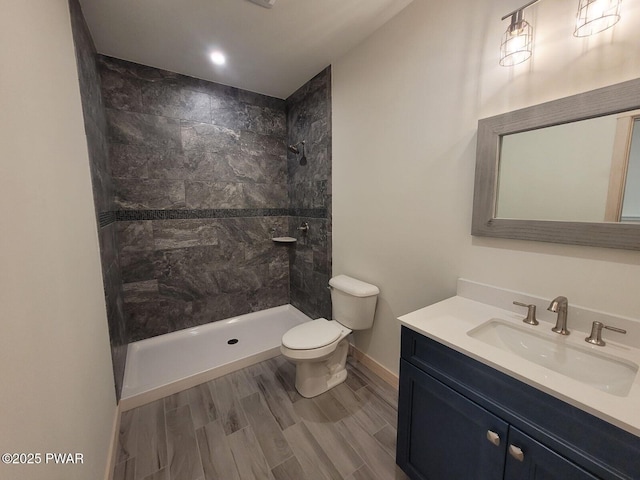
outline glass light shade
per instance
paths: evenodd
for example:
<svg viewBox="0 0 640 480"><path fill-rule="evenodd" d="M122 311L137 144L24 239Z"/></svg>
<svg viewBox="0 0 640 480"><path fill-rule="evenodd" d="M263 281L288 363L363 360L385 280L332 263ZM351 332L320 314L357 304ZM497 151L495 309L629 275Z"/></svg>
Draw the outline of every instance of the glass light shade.
<svg viewBox="0 0 640 480"><path fill-rule="evenodd" d="M501 44L500 66L512 66L523 62L529 59L532 53L532 49L533 29L529 23L523 20L510 24L503 37Z"/></svg>
<svg viewBox="0 0 640 480"><path fill-rule="evenodd" d="M598 33L611 27L617 23L620 19L620 10L621 0L580 0L578 10L576 28L574 32L574 36L579 37L589 36Z"/></svg>

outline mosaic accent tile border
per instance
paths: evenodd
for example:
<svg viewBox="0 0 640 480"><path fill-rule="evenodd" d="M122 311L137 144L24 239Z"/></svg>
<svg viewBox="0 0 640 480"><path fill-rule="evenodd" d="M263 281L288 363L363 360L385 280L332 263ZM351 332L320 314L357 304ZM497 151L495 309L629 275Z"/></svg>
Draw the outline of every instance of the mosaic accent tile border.
<svg viewBox="0 0 640 480"><path fill-rule="evenodd" d="M183 209L163 210L120 210L113 212L104 212L100 213L100 226L102 227L114 221L164 220L175 219L231 218L246 217L283 216L293 216L313 218L327 218L327 208L310 209L286 208L259 208L257 209L209 209L187 210ZM103 217L111 221L103 225ZM113 216L114 220L110 220Z"/></svg>
<svg viewBox="0 0 640 480"><path fill-rule="evenodd" d="M108 211L106 212L99 212L98 219L99 217L99 224L100 228L103 228L107 226L116 221L116 212L114 211Z"/></svg>

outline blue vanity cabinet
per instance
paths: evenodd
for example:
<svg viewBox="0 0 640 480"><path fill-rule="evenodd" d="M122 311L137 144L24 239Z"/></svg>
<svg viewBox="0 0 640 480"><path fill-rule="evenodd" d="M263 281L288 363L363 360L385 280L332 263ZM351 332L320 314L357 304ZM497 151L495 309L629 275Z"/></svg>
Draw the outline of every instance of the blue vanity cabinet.
<svg viewBox="0 0 640 480"><path fill-rule="evenodd" d="M640 480L640 438L591 415L403 326L398 411L397 464L414 480Z"/></svg>
<svg viewBox="0 0 640 480"><path fill-rule="evenodd" d="M502 480L503 474L508 424L489 412L408 363L402 360L400 391L407 394L409 398L403 398L411 412L407 428L403 433L407 433L406 444L398 451L403 453L402 461L398 456L398 463L412 478L431 480L443 479L452 480ZM492 432L493 443L487 438L488 432Z"/></svg>
<svg viewBox="0 0 640 480"><path fill-rule="evenodd" d="M597 480L598 478L543 445L514 427L510 427L508 439L507 455L504 476L504 480Z"/></svg>

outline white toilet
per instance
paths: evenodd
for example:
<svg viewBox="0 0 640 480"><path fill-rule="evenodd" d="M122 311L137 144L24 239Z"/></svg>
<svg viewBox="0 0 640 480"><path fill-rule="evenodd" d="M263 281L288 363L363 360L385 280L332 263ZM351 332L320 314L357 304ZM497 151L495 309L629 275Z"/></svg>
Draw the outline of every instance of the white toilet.
<svg viewBox="0 0 640 480"><path fill-rule="evenodd" d="M375 286L345 275L340 275L329 279L334 320L319 319L296 326L285 333L282 338L281 352L288 359L296 363L296 374L295 387L302 396L308 398L314 397L345 381L347 374L345 366L348 349L347 336L354 330L368 329L372 327L379 288Z"/></svg>

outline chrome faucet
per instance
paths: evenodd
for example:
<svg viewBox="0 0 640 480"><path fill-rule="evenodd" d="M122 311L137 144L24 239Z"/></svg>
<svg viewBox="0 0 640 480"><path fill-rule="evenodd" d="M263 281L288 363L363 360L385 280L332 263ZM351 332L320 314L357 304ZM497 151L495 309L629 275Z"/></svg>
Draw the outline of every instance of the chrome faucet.
<svg viewBox="0 0 640 480"><path fill-rule="evenodd" d="M556 326L552 328L553 332L563 335L569 335L570 331L567 328L567 319L568 301L566 297L562 296L559 296L552 300L547 310L558 314L557 319Z"/></svg>

